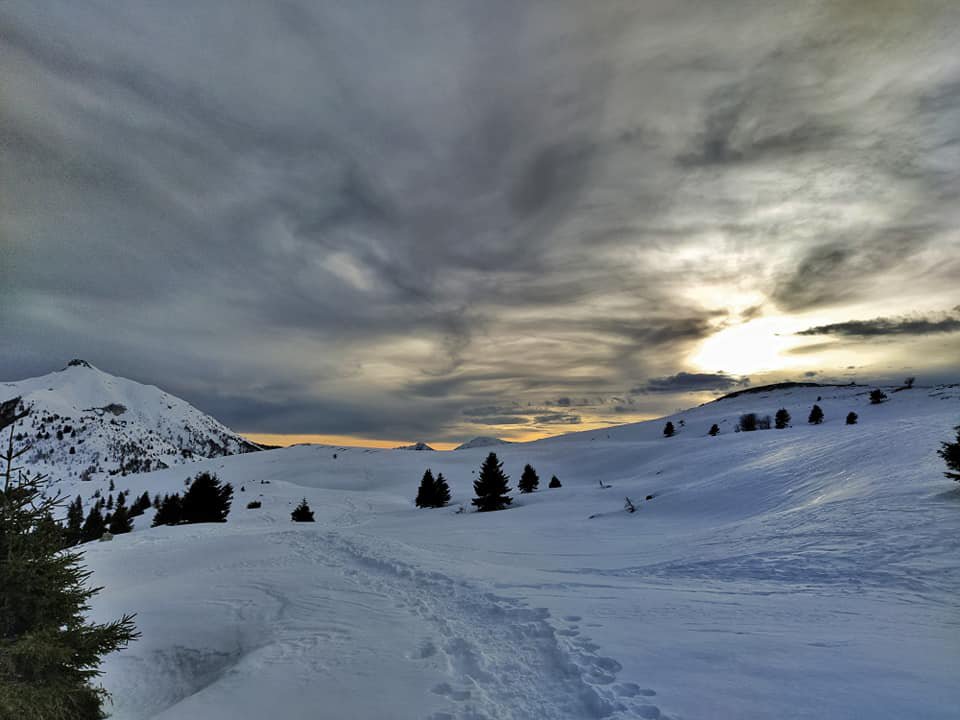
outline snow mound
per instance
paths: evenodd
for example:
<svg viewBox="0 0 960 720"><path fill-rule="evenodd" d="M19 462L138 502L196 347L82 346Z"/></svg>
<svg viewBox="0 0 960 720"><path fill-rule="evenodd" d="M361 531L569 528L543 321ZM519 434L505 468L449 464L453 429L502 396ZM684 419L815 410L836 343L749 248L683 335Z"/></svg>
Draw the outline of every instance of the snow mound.
<svg viewBox="0 0 960 720"><path fill-rule="evenodd" d="M434 451L436 450L424 442L420 441L408 446L403 446L396 448L396 450L411 451Z"/></svg>
<svg viewBox="0 0 960 720"><path fill-rule="evenodd" d="M490 436L478 436L456 447L455 450L464 450L476 448L481 448L512 444L511 442Z"/></svg>

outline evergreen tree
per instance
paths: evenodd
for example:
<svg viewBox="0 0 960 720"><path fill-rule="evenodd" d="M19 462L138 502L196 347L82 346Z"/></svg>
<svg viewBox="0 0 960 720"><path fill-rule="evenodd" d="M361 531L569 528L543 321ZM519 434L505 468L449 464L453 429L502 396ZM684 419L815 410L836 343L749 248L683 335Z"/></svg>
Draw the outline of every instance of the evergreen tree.
<svg viewBox="0 0 960 720"><path fill-rule="evenodd" d="M756 413L745 413L740 416L738 427L741 431L748 432L756 431L757 429L758 419Z"/></svg>
<svg viewBox="0 0 960 720"><path fill-rule="evenodd" d="M716 424L712 424L710 429L708 433L710 436L714 436L718 435L720 430L718 425Z"/></svg>
<svg viewBox="0 0 960 720"><path fill-rule="evenodd" d="M78 495L72 503L68 506L66 527L64 531L64 543L67 547L75 545L81 542L84 517L81 497Z"/></svg>
<svg viewBox="0 0 960 720"><path fill-rule="evenodd" d="M949 469L943 473L948 478L960 482L960 425L954 428L956 435L956 442L943 442L938 454L944 461Z"/></svg>
<svg viewBox="0 0 960 720"><path fill-rule="evenodd" d="M157 527L163 525L175 525L180 523L182 519L182 503L180 494L176 493L172 495L165 495L154 517L152 526Z"/></svg>
<svg viewBox="0 0 960 720"><path fill-rule="evenodd" d="M153 502L153 507L158 510L159 510L162 502L162 500L159 494L160 493L158 493L154 495Z"/></svg>
<svg viewBox="0 0 960 720"><path fill-rule="evenodd" d="M858 419L858 415L856 412L850 411L846 417L846 425L852 425L857 424Z"/></svg>
<svg viewBox="0 0 960 720"><path fill-rule="evenodd" d="M879 389L875 389L870 392L869 396L871 404L880 404L887 399L887 395Z"/></svg>
<svg viewBox="0 0 960 720"><path fill-rule="evenodd" d="M539 477L535 470L530 464L526 464L518 484L519 491L524 494L533 492L539 487Z"/></svg>
<svg viewBox="0 0 960 720"><path fill-rule="evenodd" d="M435 507L435 503L436 481L429 467L425 472L422 478L415 501L416 508L426 508Z"/></svg>
<svg viewBox="0 0 960 720"><path fill-rule="evenodd" d="M94 624L87 621L90 599L100 590L86 586L90 573L81 565L81 553L61 550L63 538L51 516L61 501L43 496L43 476L28 474L13 464L28 448L15 452L12 428L5 454L1 454L0 525L0 718L23 720L99 720L106 717L103 708L108 693L92 684L104 655L124 647L137 636L131 615L108 624ZM26 414L10 416L0 412L0 430Z"/></svg>
<svg viewBox="0 0 960 720"><path fill-rule="evenodd" d="M314 513L310 508L305 498L304 498L298 506L292 511L291 516L292 521L297 522L314 522Z"/></svg>
<svg viewBox="0 0 960 720"><path fill-rule="evenodd" d="M448 484L442 473L438 473L435 483L434 496L435 507L443 507L450 501L451 497L450 489Z"/></svg>
<svg viewBox="0 0 960 720"><path fill-rule="evenodd" d="M672 437L675 433L675 429L674 424L670 421L668 421L665 426L662 434L666 437Z"/></svg>
<svg viewBox="0 0 960 720"><path fill-rule="evenodd" d="M202 472L196 476L184 495L182 502L182 522L187 523L226 522L232 501L233 491L231 484L221 484L216 475L208 472Z"/></svg>
<svg viewBox="0 0 960 720"><path fill-rule="evenodd" d="M824 416L823 410L821 409L819 405L815 404L812 408L808 418L808 423L813 424L820 424L823 422Z"/></svg>
<svg viewBox="0 0 960 720"><path fill-rule="evenodd" d="M106 528L106 523L100 509L100 504L95 504L89 512L83 524L81 531L81 542L85 543L90 541L99 539L102 535Z"/></svg>
<svg viewBox="0 0 960 720"><path fill-rule="evenodd" d="M785 408L781 408L776 412L774 421L776 429L785 429L788 425L791 419L789 412Z"/></svg>
<svg viewBox="0 0 960 720"><path fill-rule="evenodd" d="M132 532L133 526L128 510L125 505L118 505L115 510L111 518L108 528L109 532L114 535Z"/></svg>
<svg viewBox="0 0 960 720"><path fill-rule="evenodd" d="M111 493L108 497L106 504L106 508L109 510L112 510L114 505L114 499L112 494Z"/></svg>
<svg viewBox="0 0 960 720"><path fill-rule="evenodd" d="M508 486L509 478L502 470L502 464L495 453L491 452L483 462L479 477L473 484L476 497L470 502L477 507L479 512L501 510L512 503L512 498L507 495L511 490Z"/></svg>
<svg viewBox="0 0 960 720"><path fill-rule="evenodd" d="M554 476L553 474L547 488L561 488L561 483L555 474Z"/></svg>

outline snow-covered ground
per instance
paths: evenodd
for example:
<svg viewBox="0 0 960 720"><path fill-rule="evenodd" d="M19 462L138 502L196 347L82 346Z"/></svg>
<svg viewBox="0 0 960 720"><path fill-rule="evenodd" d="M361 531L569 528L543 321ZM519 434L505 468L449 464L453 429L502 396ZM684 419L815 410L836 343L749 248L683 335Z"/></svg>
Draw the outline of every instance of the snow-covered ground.
<svg viewBox="0 0 960 720"><path fill-rule="evenodd" d="M101 620L134 610L144 638L106 661L104 683L114 694L117 720L253 718L842 718L957 718L960 695L960 487L944 478L936 450L960 421L960 387L898 391L884 405L869 406L865 388L796 388L723 400L673 416L678 436L663 438L661 421L495 448L514 484L527 461L540 473L541 489L501 513L470 512L471 482L489 448L429 453L307 446L216 459L121 479L118 490L161 492L181 489L187 476L209 467L238 489L229 523L148 529L150 510L131 534L86 546L86 560L106 590L95 600L94 613ZM427 466L449 478L454 505L440 510L417 510L411 501ZM772 414L782 406L795 418L789 429L733 433L740 412ZM305 496L317 514L315 524L293 524L288 513ZM809 427L805 418L819 395L826 423ZM634 515L622 511L625 495L639 506ZM858 426L843 425L850 409L860 414ZM558 475L564 487L546 490L551 473ZM719 437L706 436L714 421L722 428ZM254 498L264 502L259 511L244 508Z"/></svg>

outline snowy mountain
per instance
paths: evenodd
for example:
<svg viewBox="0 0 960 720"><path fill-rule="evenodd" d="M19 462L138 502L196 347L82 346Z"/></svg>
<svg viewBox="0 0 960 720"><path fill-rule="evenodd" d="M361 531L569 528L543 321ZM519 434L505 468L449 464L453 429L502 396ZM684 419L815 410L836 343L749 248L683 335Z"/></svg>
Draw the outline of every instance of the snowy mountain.
<svg viewBox="0 0 960 720"><path fill-rule="evenodd" d="M408 446L403 446L396 448L396 450L411 451L434 451L436 450L424 442L420 441Z"/></svg>
<svg viewBox="0 0 960 720"><path fill-rule="evenodd" d="M40 472L49 473L55 482L72 478L89 480L163 468L197 459L251 452L259 448L186 402L159 389L105 373L82 360L73 360L62 370L39 377L13 382L0 383L0 402L19 398L18 409L30 409L30 414L16 426L17 442L32 444L32 449L24 458L25 464Z"/></svg>
<svg viewBox="0 0 960 720"><path fill-rule="evenodd" d="M518 495L506 512L472 512L472 484L487 448L429 455L429 466L449 479L453 501L447 509L418 510L412 503L428 457L404 451L306 446L200 461L191 471L208 469L238 489L227 524L149 528L152 510L135 520L134 533L84 547L94 581L108 587L93 603L99 621L135 611L143 639L105 661L104 685L113 692L115 720L372 718L682 719L953 719L960 704L956 611L960 588L960 487L945 478L937 450L960 421L960 386L892 391L881 405L870 404L865 387L792 387L739 395L653 421L497 448L513 488L527 462L544 478L556 473L564 487ZM183 490L182 467L126 477L132 495ZM772 414L782 407L794 417L788 428L735 433L740 414ZM316 514L316 523L291 523L290 511L305 496ZM814 402L825 411L822 425L805 421ZM678 429L672 438L661 433L668 418ZM844 423L851 410L860 416L857 425ZM623 512L625 495L638 511Z"/></svg>
<svg viewBox="0 0 960 720"><path fill-rule="evenodd" d="M464 450L476 448L480 448L511 444L511 442L490 436L478 436L456 447L455 450Z"/></svg>

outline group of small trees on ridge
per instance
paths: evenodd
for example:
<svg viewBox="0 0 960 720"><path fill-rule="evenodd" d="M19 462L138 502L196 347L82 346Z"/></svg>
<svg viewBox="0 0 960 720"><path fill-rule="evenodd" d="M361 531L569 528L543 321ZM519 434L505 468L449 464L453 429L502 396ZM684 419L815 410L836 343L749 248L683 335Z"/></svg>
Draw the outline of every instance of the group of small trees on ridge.
<svg viewBox="0 0 960 720"><path fill-rule="evenodd" d="M739 418L736 431L750 432L758 430L771 429L771 420L769 416L760 417L755 413L744 413ZM773 420L773 428L778 429L785 429L790 426L791 416L787 408L780 408L776 413ZM823 410L818 404L814 404L808 416L808 424L818 425L824 423L825 415ZM887 399L887 395L879 389L874 389L869 394L870 404L881 404ZM667 421L663 430L663 435L668 438L674 436L677 431L673 421ZM858 424L859 415L851 410L845 417L845 424L850 425ZM708 431L708 435L717 436L720 432L719 424L713 423ZM909 389L912 385L913 378L908 378L909 383L902 389Z"/></svg>
<svg viewBox="0 0 960 720"><path fill-rule="evenodd" d="M490 452L482 464L478 478L473 483L475 495L471 502L479 512L502 510L511 504L509 477L503 470L503 464L494 452ZM421 480L415 502L417 508L434 508L443 507L451 500L450 487L441 472L435 477L430 469L427 469ZM526 464L518 484L518 490L523 494L531 493L537 490L540 482L538 474L531 464ZM547 487L553 489L562 487L559 479L554 474Z"/></svg>
<svg viewBox="0 0 960 720"><path fill-rule="evenodd" d="M132 614L111 622L100 624L88 621L89 602L101 589L86 585L91 573L82 566L80 552L64 549L64 529L52 519L62 506L62 496L47 497L46 476L30 473L13 464L31 448L14 449L14 425L30 411L16 412L18 399L0 404L0 431L10 425L10 438L0 459L0 561L0 717L22 720L99 720L107 716L102 708L108 696L104 689L93 685L103 656L120 649L138 637Z"/></svg>

